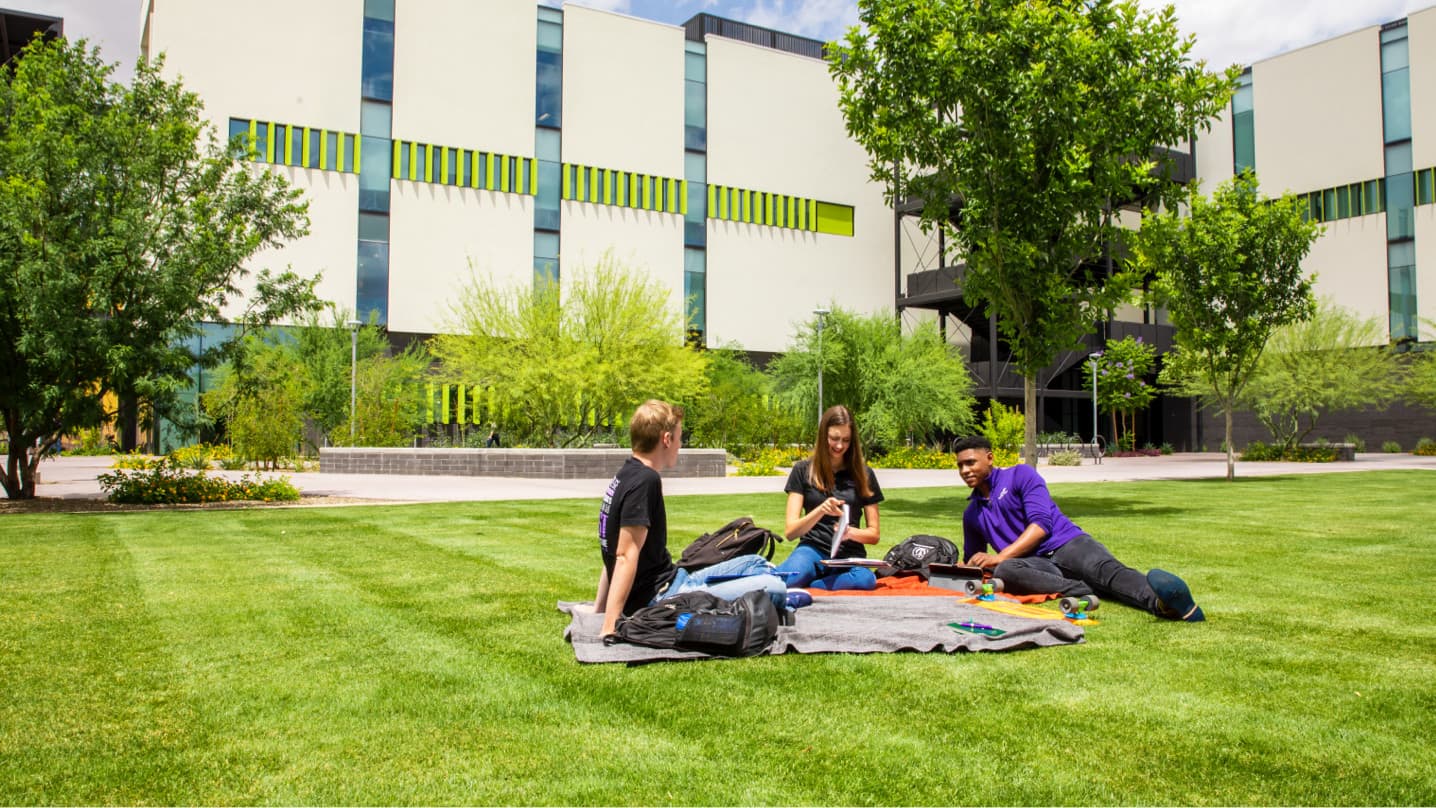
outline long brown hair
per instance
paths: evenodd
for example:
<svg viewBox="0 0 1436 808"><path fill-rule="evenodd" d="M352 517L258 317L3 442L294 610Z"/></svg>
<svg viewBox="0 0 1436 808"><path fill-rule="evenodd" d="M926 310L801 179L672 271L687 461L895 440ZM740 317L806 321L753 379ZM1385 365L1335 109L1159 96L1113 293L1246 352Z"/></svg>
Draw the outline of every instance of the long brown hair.
<svg viewBox="0 0 1436 808"><path fill-rule="evenodd" d="M815 444L808 471L809 482L817 489L831 493L835 487L835 473L827 446L828 428L836 426L850 426L851 440L844 457L846 468L853 479L859 496L865 499L871 496L867 470L856 424L851 412L844 405L834 405L826 410L820 419Z"/></svg>

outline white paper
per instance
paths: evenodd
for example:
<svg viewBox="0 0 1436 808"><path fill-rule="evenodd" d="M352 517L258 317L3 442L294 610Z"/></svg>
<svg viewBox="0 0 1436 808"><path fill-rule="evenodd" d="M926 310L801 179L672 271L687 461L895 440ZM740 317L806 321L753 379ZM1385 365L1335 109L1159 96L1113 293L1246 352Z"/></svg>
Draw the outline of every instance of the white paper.
<svg viewBox="0 0 1436 808"><path fill-rule="evenodd" d="M841 544L849 525L850 517L849 506L844 503L841 515L833 533L833 539L830 551L830 558L836 558Z"/></svg>

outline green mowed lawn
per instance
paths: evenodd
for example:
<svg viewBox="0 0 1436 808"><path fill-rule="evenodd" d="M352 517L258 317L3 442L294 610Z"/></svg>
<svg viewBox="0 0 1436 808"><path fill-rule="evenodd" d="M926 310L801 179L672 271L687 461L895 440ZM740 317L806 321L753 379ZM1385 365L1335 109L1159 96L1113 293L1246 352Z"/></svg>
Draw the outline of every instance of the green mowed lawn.
<svg viewBox="0 0 1436 808"><path fill-rule="evenodd" d="M1080 646L996 654L809 655L626 667L579 665L560 635L567 620L554 603L591 598L597 575L596 500L306 509L0 517L0 803L110 804L486 804L1430 804L1436 800L1436 591L1436 541L1431 530L1432 474L1413 471L1242 480L1058 485L1053 492L1070 516L1134 567L1160 566L1187 576L1210 620L1205 624L1174 624L1110 603ZM883 548L914 532L958 537L965 489L892 490L882 508ZM671 533L689 537L745 513L780 526L784 499L775 494L669 498Z"/></svg>

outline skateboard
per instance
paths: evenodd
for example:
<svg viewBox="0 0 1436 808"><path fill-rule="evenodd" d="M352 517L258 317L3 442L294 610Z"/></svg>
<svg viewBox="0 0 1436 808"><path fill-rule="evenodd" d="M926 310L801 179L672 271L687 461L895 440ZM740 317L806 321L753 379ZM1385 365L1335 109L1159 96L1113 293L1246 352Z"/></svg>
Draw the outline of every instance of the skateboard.
<svg viewBox="0 0 1436 808"><path fill-rule="evenodd" d="M1066 618L1075 620L1088 619L1088 613L1100 608L1100 600L1094 593L1086 596L1071 596L1063 597L1059 602L1059 607Z"/></svg>
<svg viewBox="0 0 1436 808"><path fill-rule="evenodd" d="M985 600L981 595L963 599L962 602L977 605L996 612L1023 617L1039 619L1065 620L1080 625L1097 625L1099 622L1089 616L1073 617L1065 612L1059 612L1033 604L1025 604L1001 597L994 596L991 600Z"/></svg>

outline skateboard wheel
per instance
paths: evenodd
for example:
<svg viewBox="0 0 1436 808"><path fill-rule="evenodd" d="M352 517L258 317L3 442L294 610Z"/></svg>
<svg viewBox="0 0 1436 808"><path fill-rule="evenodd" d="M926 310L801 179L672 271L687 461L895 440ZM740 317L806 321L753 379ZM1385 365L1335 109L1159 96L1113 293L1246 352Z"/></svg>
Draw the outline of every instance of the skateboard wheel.
<svg viewBox="0 0 1436 808"><path fill-rule="evenodd" d="M1087 607L1087 611L1094 611L1099 608L1101 602L1098 596L1094 593L1085 597L1088 602Z"/></svg>
<svg viewBox="0 0 1436 808"><path fill-rule="evenodd" d="M965 594L970 595L980 594L982 590L982 585L980 581L973 579L964 580L962 586Z"/></svg>
<svg viewBox="0 0 1436 808"><path fill-rule="evenodd" d="M992 586L994 592L1004 592L1004 584L1002 579L994 577L989 580L989 582Z"/></svg>
<svg viewBox="0 0 1436 808"><path fill-rule="evenodd" d="M1080 603L1080 599L1072 596L1068 596L1062 598L1059 602L1059 607L1064 614L1072 614L1079 611Z"/></svg>

